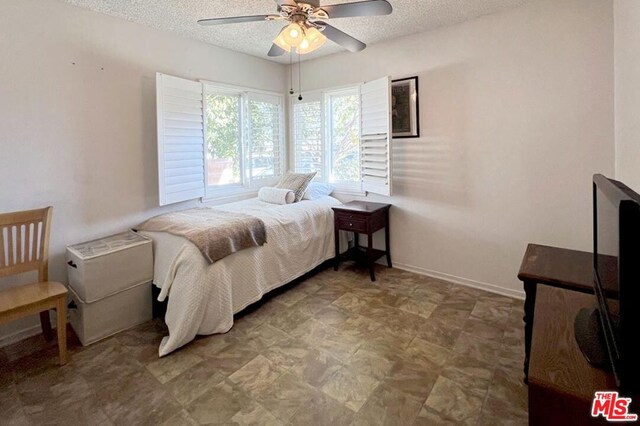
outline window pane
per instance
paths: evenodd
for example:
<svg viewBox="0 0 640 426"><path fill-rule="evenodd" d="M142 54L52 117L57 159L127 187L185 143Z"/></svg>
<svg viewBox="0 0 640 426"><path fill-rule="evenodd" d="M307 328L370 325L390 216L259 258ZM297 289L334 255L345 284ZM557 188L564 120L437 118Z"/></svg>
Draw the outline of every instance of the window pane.
<svg viewBox="0 0 640 426"><path fill-rule="evenodd" d="M281 137L280 134L280 105L276 103L257 101L252 100L249 104L251 123L251 177L255 179L275 176L279 174L280 164L280 157L279 150Z"/></svg>
<svg viewBox="0 0 640 426"><path fill-rule="evenodd" d="M241 183L240 164L240 151L241 131L240 122L241 100L240 96L228 95L208 94L206 98L206 122L207 126L206 133L208 164L207 182L209 186L232 184Z"/></svg>
<svg viewBox="0 0 640 426"><path fill-rule="evenodd" d="M332 164L332 173L331 182L350 181L360 181L359 146L359 98L357 94L349 94L347 95L334 95L330 96L331 136Z"/></svg>
<svg viewBox="0 0 640 426"><path fill-rule="evenodd" d="M295 104L293 110L294 141L295 157L295 171L301 173L309 173L317 170L317 177L321 178L322 174L322 149L321 102L311 102Z"/></svg>

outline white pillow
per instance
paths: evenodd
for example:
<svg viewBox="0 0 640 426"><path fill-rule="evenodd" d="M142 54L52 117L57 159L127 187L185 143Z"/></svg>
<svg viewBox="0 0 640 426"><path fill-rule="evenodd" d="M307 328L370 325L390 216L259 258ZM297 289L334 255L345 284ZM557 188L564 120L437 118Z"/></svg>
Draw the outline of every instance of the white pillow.
<svg viewBox="0 0 640 426"><path fill-rule="evenodd" d="M269 203L276 204L281 204L281 205L294 203L295 199L295 195L294 192L288 189L283 188L265 187L261 187L258 193L258 198L262 201Z"/></svg>
<svg viewBox="0 0 640 426"><path fill-rule="evenodd" d="M315 182L311 182L308 186L304 194L303 199L308 200L315 200L325 196L329 196L333 191L335 187L331 184L327 183Z"/></svg>

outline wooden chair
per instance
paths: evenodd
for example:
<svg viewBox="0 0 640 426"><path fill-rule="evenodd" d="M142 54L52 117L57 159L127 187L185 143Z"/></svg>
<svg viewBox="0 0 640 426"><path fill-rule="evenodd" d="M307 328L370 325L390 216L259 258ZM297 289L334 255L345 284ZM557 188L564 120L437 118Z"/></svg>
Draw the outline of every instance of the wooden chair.
<svg viewBox="0 0 640 426"><path fill-rule="evenodd" d="M66 322L67 312L67 288L61 283L48 281L48 252L52 207L42 209L0 214L0 278L38 270L38 283L14 286L0 292L0 324L23 317L39 313L44 336L48 340L53 339L49 315L49 309L57 309L57 330L60 364L64 365L67 361Z"/></svg>

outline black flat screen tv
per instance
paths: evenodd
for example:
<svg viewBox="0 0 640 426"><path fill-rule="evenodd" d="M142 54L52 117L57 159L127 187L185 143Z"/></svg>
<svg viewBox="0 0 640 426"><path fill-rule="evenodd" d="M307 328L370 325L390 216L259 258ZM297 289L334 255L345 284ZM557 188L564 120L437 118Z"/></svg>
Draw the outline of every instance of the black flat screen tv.
<svg viewBox="0 0 640 426"><path fill-rule="evenodd" d="M595 364L601 364L613 371L618 387L624 392L636 394L640 387L640 196L624 184L601 175L593 175L593 252L594 290L598 304L594 309L581 311L577 316L575 324L576 338L583 353L587 359Z"/></svg>

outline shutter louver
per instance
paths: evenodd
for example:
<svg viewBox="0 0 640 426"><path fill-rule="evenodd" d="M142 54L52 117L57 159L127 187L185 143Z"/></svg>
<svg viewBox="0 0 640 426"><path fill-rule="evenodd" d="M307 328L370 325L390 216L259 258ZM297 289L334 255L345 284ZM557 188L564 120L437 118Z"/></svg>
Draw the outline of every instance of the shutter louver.
<svg viewBox="0 0 640 426"><path fill-rule="evenodd" d="M361 168L362 190L373 193L390 196L392 191L391 180L392 173L391 152L391 92L390 77L385 78L362 84L361 91Z"/></svg>
<svg viewBox="0 0 640 426"><path fill-rule="evenodd" d="M205 191L204 168L204 137L202 84L187 80L158 73L156 81L157 97L158 161L160 205L166 205L197 198L204 197Z"/></svg>

